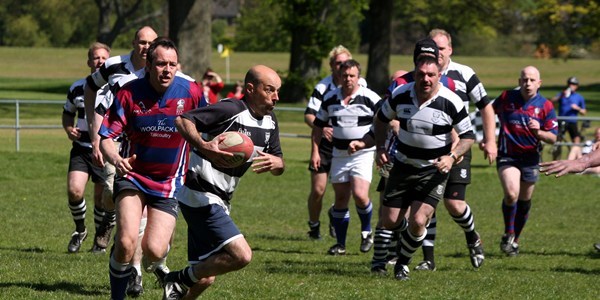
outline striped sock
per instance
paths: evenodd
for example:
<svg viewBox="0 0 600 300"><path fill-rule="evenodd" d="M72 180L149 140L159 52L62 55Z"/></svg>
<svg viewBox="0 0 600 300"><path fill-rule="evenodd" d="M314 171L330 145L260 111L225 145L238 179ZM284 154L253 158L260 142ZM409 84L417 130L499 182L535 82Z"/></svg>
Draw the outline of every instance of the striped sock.
<svg viewBox="0 0 600 300"><path fill-rule="evenodd" d="M426 229L426 234L422 246L423 256L423 260L432 262L433 263L435 262L434 253L434 247L437 231L437 221L436 214L435 211Z"/></svg>
<svg viewBox="0 0 600 300"><path fill-rule="evenodd" d="M395 233L393 231L382 228L376 228L374 238L374 250L372 262L372 266L381 266L386 264L392 237Z"/></svg>
<svg viewBox="0 0 600 300"><path fill-rule="evenodd" d="M94 217L95 229L98 230L102 223L105 215L105 212L103 208L102 207L94 206Z"/></svg>
<svg viewBox="0 0 600 300"><path fill-rule="evenodd" d="M69 203L69 208L76 226L76 231L79 232L84 232L86 228L85 227L85 222L86 208L87 210L85 199L81 199L80 202L73 203Z"/></svg>
<svg viewBox="0 0 600 300"><path fill-rule="evenodd" d="M417 249L422 246L426 233L425 231L422 236L415 236L407 229L401 232L401 241L399 241L399 245L400 245L399 249L398 258L397 264L408 265Z"/></svg>
<svg viewBox="0 0 600 300"><path fill-rule="evenodd" d="M461 215L457 216L452 216L453 220L462 228L465 233L466 239L467 239L467 243L471 244L475 243L477 239L477 235L475 233L475 229L474 218L471 210L469 205L467 203L465 210Z"/></svg>
<svg viewBox="0 0 600 300"><path fill-rule="evenodd" d="M111 292L111 298L115 300L119 299L125 299L126 291L130 275L131 275L132 267L129 263L120 263L116 261L112 255L109 262L109 272Z"/></svg>

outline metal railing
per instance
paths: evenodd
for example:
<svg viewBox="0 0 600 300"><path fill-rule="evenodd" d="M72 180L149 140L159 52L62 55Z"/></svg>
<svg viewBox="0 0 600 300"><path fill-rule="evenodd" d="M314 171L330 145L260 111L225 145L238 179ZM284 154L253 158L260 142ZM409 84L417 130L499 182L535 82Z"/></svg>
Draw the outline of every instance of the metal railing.
<svg viewBox="0 0 600 300"><path fill-rule="evenodd" d="M55 104L64 105L65 101L53 100L0 100L0 104L15 104L15 125L4 125L0 124L0 129L15 129L15 143L16 151L20 152L20 129L61 129L63 125L20 125L20 104ZM570 121L574 120L579 122L582 121L600 121L600 117L558 117L559 122L560 120ZM276 106L275 110L286 111L304 112L305 108L295 107L288 107ZM289 133L280 133L280 136L284 137L303 138L310 138L310 135ZM574 143L566 142L556 142L556 146L570 146Z"/></svg>
<svg viewBox="0 0 600 300"><path fill-rule="evenodd" d="M21 125L20 108L20 104L53 104L64 105L65 101L55 100L0 100L0 104L15 104L15 121L14 125L6 125L0 124L0 129L15 129L15 144L16 152L20 152L20 135L22 129L62 129L62 124L57 125L55 124L26 125ZM276 110L285 111L289 111L304 112L305 108L293 107L286 107L276 106ZM286 137L303 138L310 138L310 135L297 134L291 133L280 133L280 136Z"/></svg>

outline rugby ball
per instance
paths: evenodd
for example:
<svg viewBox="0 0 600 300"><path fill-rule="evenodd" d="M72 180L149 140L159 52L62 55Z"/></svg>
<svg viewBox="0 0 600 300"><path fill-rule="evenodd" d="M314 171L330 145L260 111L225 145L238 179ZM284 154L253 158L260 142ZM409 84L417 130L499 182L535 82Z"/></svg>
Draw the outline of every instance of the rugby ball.
<svg viewBox="0 0 600 300"><path fill-rule="evenodd" d="M227 161L227 162L231 168L240 166L250 159L254 152L254 145L251 139L246 135L242 133L235 131L229 131L221 134L216 137L218 139L222 137L226 137L218 144L220 150L235 154L234 156Z"/></svg>

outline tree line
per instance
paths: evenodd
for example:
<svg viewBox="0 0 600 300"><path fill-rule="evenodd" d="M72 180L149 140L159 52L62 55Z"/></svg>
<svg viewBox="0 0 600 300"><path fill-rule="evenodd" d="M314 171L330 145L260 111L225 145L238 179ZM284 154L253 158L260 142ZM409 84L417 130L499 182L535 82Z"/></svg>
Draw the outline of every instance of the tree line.
<svg viewBox="0 0 600 300"><path fill-rule="evenodd" d="M152 25L160 35L167 35L176 40L184 55L180 60L198 70L205 69L209 64L210 51L219 43L226 44L237 51L290 52L290 65L283 89L287 99L303 100L319 77L329 70L321 70L321 62L333 46L343 44L354 52L369 53L367 80L379 91L386 83L390 72L387 67L371 68L371 66L389 66L389 54L410 54L415 42L433 28L443 28L453 35L454 54L488 56L537 56L543 58L591 58L600 56L600 9L598 1L582 0L567 1L551 0L476 0L468 1L440 0L433 2L410 0L401 1L385 0L239 0L240 10L233 24L211 18L213 5L228 4L225 0L0 0L0 46L41 47L86 47L96 39L115 47L128 48L135 29L142 25Z"/></svg>

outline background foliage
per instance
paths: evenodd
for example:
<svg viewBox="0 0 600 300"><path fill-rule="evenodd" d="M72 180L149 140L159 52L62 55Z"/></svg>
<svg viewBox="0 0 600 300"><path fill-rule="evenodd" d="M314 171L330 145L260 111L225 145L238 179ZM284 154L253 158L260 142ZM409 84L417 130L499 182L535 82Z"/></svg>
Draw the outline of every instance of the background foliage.
<svg viewBox="0 0 600 300"><path fill-rule="evenodd" d="M475 0L471 1L443 0L432 2L409 0L394 2L392 54L409 54L415 42L434 27L446 28L455 37L454 42L457 54L468 55L531 56L541 47L543 52L553 57L598 57L600 53L600 8L597 0L560 1L556 0ZM0 0L0 46L51 47L85 47L95 40L98 29L99 11L95 0ZM213 44L223 43L233 46L237 51L290 52L290 27L302 22L301 17L295 14L290 5L296 3L319 5L321 1L288 0L284 1L273 1L245 0L239 15L231 24L215 21ZM314 32L320 35L327 44L343 44L352 50L366 53L368 31L362 30L361 15L368 7L365 1L357 1L330 2L331 8L325 21L316 25ZM163 34L166 28L165 14L155 16L156 12L165 8L166 0L145 0L130 20L136 21L150 15L154 16L146 22L156 27ZM112 47L128 47L133 32L128 28ZM125 8L133 4L136 0L115 1Z"/></svg>

